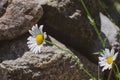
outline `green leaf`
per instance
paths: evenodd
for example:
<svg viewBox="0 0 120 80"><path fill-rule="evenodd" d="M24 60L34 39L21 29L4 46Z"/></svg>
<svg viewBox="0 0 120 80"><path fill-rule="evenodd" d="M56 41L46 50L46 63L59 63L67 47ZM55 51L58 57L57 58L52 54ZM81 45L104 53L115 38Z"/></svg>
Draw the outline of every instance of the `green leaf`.
<svg viewBox="0 0 120 80"><path fill-rule="evenodd" d="M102 53L103 52L95 52L92 54L98 55Z"/></svg>
<svg viewBox="0 0 120 80"><path fill-rule="evenodd" d="M120 73L116 73L116 76L119 80L120 78Z"/></svg>

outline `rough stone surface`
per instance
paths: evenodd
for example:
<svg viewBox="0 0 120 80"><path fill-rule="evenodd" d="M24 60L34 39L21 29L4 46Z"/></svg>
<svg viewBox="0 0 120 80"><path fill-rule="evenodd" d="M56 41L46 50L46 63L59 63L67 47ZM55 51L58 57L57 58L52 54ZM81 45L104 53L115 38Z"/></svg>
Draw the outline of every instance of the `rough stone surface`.
<svg viewBox="0 0 120 80"><path fill-rule="evenodd" d="M25 51L28 51L27 44L26 45L27 41L28 34L24 34L26 35L23 35L17 38L12 40L8 40L0 41L0 62L4 61L5 60L10 60L13 59L11 60L16 59L20 57L24 54Z"/></svg>
<svg viewBox="0 0 120 80"><path fill-rule="evenodd" d="M49 0L47 3L43 4L42 5L44 12L44 14L42 18L39 22L41 24L43 24L47 26L46 29L49 34L53 36L57 39L68 45L69 45L78 50L82 53L86 55L90 55L93 51L94 48L93 47L97 38L96 32L94 31L93 27L89 24L89 20L87 18L86 12L84 10L80 2L80 0ZM100 31L100 27L99 22L100 24L99 17L99 11L98 4L97 0L84 0L85 4L86 4L88 9L94 18L97 23L98 26L97 26Z"/></svg>
<svg viewBox="0 0 120 80"><path fill-rule="evenodd" d="M0 79L3 80L88 80L89 78L83 71L79 70L79 69L75 64L75 62L72 57L68 54L60 50L53 46L47 45L46 45L42 48L42 52L39 54L35 54L31 52L26 52L20 57L16 59L5 60L1 63L0 64ZM96 76L97 70L97 66L81 55L78 52L74 51L79 56L80 60L80 62L84 64L85 68L87 69ZM51 40L64 48L67 49L69 49L65 47L65 46L54 39L52 38L50 38ZM25 41L24 39L20 41L22 41L22 42L26 42ZM9 54L9 55L14 56L14 55ZM12 46L14 45L9 45ZM19 51L18 54L20 53ZM1 55L0 57L2 57Z"/></svg>
<svg viewBox="0 0 120 80"><path fill-rule="evenodd" d="M115 47L116 47L120 46L120 42L119 39L120 35L119 34L120 30L119 27L112 22L111 22L109 18L104 15L105 14L100 13L101 23L101 32L103 32L108 40L108 41L110 45L110 46Z"/></svg>
<svg viewBox="0 0 120 80"><path fill-rule="evenodd" d="M11 39L13 38L21 35L28 31L28 29L39 20L43 14L43 10L40 3L38 1L34 0L0 0L0 40Z"/></svg>

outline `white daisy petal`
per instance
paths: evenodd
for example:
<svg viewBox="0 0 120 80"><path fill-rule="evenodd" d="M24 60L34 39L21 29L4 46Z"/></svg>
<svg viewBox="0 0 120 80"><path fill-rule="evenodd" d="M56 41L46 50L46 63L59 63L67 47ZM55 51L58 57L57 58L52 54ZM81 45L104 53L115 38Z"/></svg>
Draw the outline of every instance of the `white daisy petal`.
<svg viewBox="0 0 120 80"><path fill-rule="evenodd" d="M47 43L45 42L43 42L43 45Z"/></svg>
<svg viewBox="0 0 120 80"><path fill-rule="evenodd" d="M39 45L37 48L38 53L40 53L40 51L41 47Z"/></svg>
<svg viewBox="0 0 120 80"><path fill-rule="evenodd" d="M104 66L102 70L102 72L108 68L108 66Z"/></svg>
<svg viewBox="0 0 120 80"><path fill-rule="evenodd" d="M31 47L30 50L31 51L34 53L33 50L35 49L35 45L34 47Z"/></svg>
<svg viewBox="0 0 120 80"><path fill-rule="evenodd" d="M38 29L38 26L35 26L35 30L33 31L37 34L36 35L40 33Z"/></svg>
<svg viewBox="0 0 120 80"><path fill-rule="evenodd" d="M38 27L39 26L34 26L32 27L32 31L36 36L38 33L38 29L37 31Z"/></svg>
<svg viewBox="0 0 120 80"><path fill-rule="evenodd" d="M38 29L38 25L36 23L35 27L34 25L30 31L29 29L29 33L32 35L27 38L28 42L27 40L28 47L30 50L31 51L36 54L41 52L41 48L43 45L44 43L45 45L45 40L47 37L46 32L41 31L43 30L43 25L41 25ZM42 36L44 37L39 37Z"/></svg>
<svg viewBox="0 0 120 80"><path fill-rule="evenodd" d="M32 36L31 36L26 39L28 40L34 40L36 39Z"/></svg>
<svg viewBox="0 0 120 80"><path fill-rule="evenodd" d="M108 68L110 70L112 68L112 64L110 64Z"/></svg>
<svg viewBox="0 0 120 80"><path fill-rule="evenodd" d="M110 53L109 49L105 49L105 53L104 53L107 58L110 54Z"/></svg>
<svg viewBox="0 0 120 80"><path fill-rule="evenodd" d="M111 52L111 56L113 56L115 52L115 51L112 47Z"/></svg>
<svg viewBox="0 0 120 80"><path fill-rule="evenodd" d="M36 55L37 51L37 47L39 46L37 46L32 50Z"/></svg>
<svg viewBox="0 0 120 80"><path fill-rule="evenodd" d="M27 44L31 44L35 43L35 41L28 41Z"/></svg>
<svg viewBox="0 0 120 80"><path fill-rule="evenodd" d="M100 67L104 67L102 68L102 71L106 70L106 69L109 69L110 70L112 68L112 65L114 61L116 60L116 57L117 57L118 53L115 53L115 52L113 48L111 49L111 51L109 51L109 49L106 49L103 51L103 54L100 55L100 57L97 58L99 59L99 65L100 65ZM115 54L114 54L115 53Z"/></svg>
<svg viewBox="0 0 120 80"><path fill-rule="evenodd" d="M38 54L39 53L41 52L41 47L39 45L36 49Z"/></svg>
<svg viewBox="0 0 120 80"><path fill-rule="evenodd" d="M29 32L32 36L35 36L35 32L34 34L30 29Z"/></svg>
<svg viewBox="0 0 120 80"><path fill-rule="evenodd" d="M38 24L35 24L36 27L38 27Z"/></svg>
<svg viewBox="0 0 120 80"><path fill-rule="evenodd" d="M33 24L32 31L34 31L35 27Z"/></svg>
<svg viewBox="0 0 120 80"><path fill-rule="evenodd" d="M36 43L35 39L32 39L28 41L27 44Z"/></svg>
<svg viewBox="0 0 120 80"><path fill-rule="evenodd" d="M39 45L39 49L38 50L40 54L41 50L42 45Z"/></svg>
<svg viewBox="0 0 120 80"><path fill-rule="evenodd" d="M34 51L33 51L35 48L36 47L32 48L34 47L30 48L30 52L31 50L34 54Z"/></svg>
<svg viewBox="0 0 120 80"><path fill-rule="evenodd" d="M35 38L31 37L29 37L28 40L27 44L34 43L36 43Z"/></svg>
<svg viewBox="0 0 120 80"><path fill-rule="evenodd" d="M116 60L118 53L118 52L113 56L113 60Z"/></svg>
<svg viewBox="0 0 120 80"><path fill-rule="evenodd" d="M39 28L40 32L43 33L43 26L42 24Z"/></svg>
<svg viewBox="0 0 120 80"><path fill-rule="evenodd" d="M101 62L103 63L99 63L101 67L107 65L107 63Z"/></svg>
<svg viewBox="0 0 120 80"><path fill-rule="evenodd" d="M47 35L45 31L44 34L44 39L47 39Z"/></svg>
<svg viewBox="0 0 120 80"><path fill-rule="evenodd" d="M33 44L28 45L29 48L32 48L33 46L33 48L37 45L35 43Z"/></svg>
<svg viewBox="0 0 120 80"><path fill-rule="evenodd" d="M29 40L31 39L31 36L30 36L26 39Z"/></svg>
<svg viewBox="0 0 120 80"><path fill-rule="evenodd" d="M105 60L105 58L103 57L98 57L100 61Z"/></svg>
<svg viewBox="0 0 120 80"><path fill-rule="evenodd" d="M36 51L34 51L36 54L39 53L38 48L40 47L36 47L34 50Z"/></svg>
<svg viewBox="0 0 120 80"><path fill-rule="evenodd" d="M36 34L40 34L41 33L39 29L37 23L36 25Z"/></svg>
<svg viewBox="0 0 120 80"><path fill-rule="evenodd" d="M102 56L104 56L104 53L103 55L104 52L100 54Z"/></svg>

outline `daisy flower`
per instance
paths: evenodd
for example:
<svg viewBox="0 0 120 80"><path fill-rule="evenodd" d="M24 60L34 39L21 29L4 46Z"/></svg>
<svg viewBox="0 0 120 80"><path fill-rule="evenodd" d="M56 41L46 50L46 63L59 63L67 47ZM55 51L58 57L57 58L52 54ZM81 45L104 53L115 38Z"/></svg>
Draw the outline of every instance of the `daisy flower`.
<svg viewBox="0 0 120 80"><path fill-rule="evenodd" d="M30 50L31 51L35 53L40 53L41 52L41 48L43 45L44 43L45 45L45 40L47 37L46 32L43 32L43 25L41 25L38 29L38 25L37 24L33 26L31 30L29 30L29 34L30 32L31 36L29 36L27 40L29 41L27 43Z"/></svg>
<svg viewBox="0 0 120 80"><path fill-rule="evenodd" d="M112 67L113 62L115 61L118 54L118 52L117 53L115 53L114 49L111 49L111 51L109 51L109 49L105 49L99 58L99 63L101 67L104 67L102 68L102 71L106 70L106 69L109 69L110 70ZM115 54L114 54L115 53Z"/></svg>

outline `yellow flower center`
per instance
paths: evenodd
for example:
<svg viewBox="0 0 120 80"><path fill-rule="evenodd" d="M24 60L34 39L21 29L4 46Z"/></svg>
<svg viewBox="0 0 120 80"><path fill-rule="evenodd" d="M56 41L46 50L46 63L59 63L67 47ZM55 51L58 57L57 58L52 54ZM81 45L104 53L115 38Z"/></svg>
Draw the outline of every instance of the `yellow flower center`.
<svg viewBox="0 0 120 80"><path fill-rule="evenodd" d="M107 63L110 64L114 61L113 60L112 56L108 56L110 57L107 57Z"/></svg>
<svg viewBox="0 0 120 80"><path fill-rule="evenodd" d="M38 34L35 39L36 39L36 42L39 46L39 44L43 44L42 43L44 39L44 38L43 34Z"/></svg>

